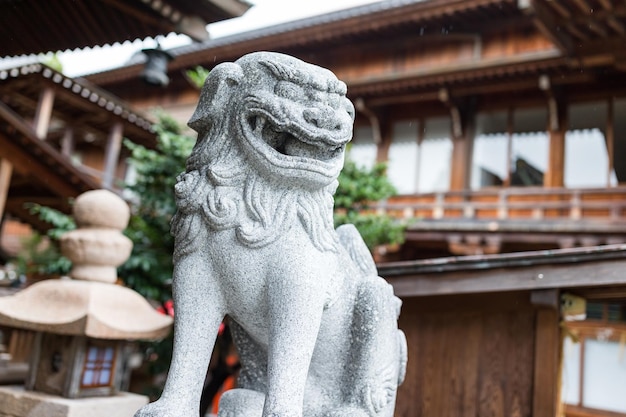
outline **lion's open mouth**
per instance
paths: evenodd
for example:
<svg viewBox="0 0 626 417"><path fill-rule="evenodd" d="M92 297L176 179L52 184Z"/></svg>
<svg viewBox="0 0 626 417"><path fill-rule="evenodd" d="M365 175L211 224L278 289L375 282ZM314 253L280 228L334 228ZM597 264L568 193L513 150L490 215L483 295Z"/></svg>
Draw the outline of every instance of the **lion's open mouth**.
<svg viewBox="0 0 626 417"><path fill-rule="evenodd" d="M258 163L258 167L280 178L299 179L306 183L316 187L325 186L336 180L343 166L345 147L351 137L351 118L338 112L335 118L331 117L324 119L325 123L317 124L304 119L303 112L287 110L281 106L268 106L256 97L251 97L242 110L239 122L249 155Z"/></svg>
<svg viewBox="0 0 626 417"><path fill-rule="evenodd" d="M278 126L269 119L260 115L251 115L248 119L249 128L257 138L261 138L267 145L282 155L322 161L331 161L341 156L345 148L344 144L329 143L325 141L319 141L316 145L304 135L297 137L285 129Z"/></svg>

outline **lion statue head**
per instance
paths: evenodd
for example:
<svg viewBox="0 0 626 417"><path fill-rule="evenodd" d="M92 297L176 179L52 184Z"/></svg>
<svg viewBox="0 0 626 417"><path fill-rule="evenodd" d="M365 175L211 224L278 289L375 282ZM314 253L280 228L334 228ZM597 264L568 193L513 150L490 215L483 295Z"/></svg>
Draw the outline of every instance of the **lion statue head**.
<svg viewBox="0 0 626 417"><path fill-rule="evenodd" d="M222 63L211 71L202 89L199 103L188 125L198 132L198 140L187 162L187 171L179 177L175 188L178 211L173 221L172 230L177 239L177 251L192 247L201 220L212 230L234 229L239 242L250 247L260 247L270 243L299 224L307 231L315 247L321 250L337 250L338 246L332 219L333 195L337 185L337 178L343 166L346 145L352 137L354 107L346 97L346 86L329 71L283 54L260 52L245 56L233 63Z"/></svg>

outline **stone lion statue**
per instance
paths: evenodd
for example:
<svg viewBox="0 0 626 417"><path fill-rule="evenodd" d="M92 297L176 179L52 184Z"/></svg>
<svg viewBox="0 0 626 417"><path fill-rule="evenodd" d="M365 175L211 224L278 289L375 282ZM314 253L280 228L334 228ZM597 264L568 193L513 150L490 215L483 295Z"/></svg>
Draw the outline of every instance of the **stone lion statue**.
<svg viewBox="0 0 626 417"><path fill-rule="evenodd" d="M406 339L396 325L401 303L386 282L378 276L373 260L354 226L333 227L333 195L343 163L346 144L351 140L355 108L346 97L346 86L329 71L282 54L261 52L244 56L233 63L222 63L212 70L202 90L199 103L188 125L198 132L198 140L175 187L178 208L171 227L176 240L173 289L176 309L174 349L170 371L162 397L138 411L135 417L186 417L198 415L199 399L218 328L223 319L228 315L242 365L237 388L223 394L218 417L252 417L393 416L397 387L403 381L406 364Z"/></svg>

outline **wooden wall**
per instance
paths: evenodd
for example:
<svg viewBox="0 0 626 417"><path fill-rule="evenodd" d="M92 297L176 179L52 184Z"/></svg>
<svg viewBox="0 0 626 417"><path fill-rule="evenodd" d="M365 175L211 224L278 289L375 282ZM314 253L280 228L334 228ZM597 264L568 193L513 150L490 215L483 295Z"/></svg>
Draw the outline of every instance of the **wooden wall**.
<svg viewBox="0 0 626 417"><path fill-rule="evenodd" d="M508 417L553 416L556 404L556 363L541 362L544 357L557 357L558 341L539 345L543 320L539 318L543 310L537 310L530 304L530 293L412 298L404 300L400 323L407 336L409 349L409 360L406 380L399 390L395 417ZM555 314L546 329L550 333L559 332ZM542 395L536 395L536 389L547 393L548 403L542 405ZM550 371L544 375L534 370L539 366Z"/></svg>

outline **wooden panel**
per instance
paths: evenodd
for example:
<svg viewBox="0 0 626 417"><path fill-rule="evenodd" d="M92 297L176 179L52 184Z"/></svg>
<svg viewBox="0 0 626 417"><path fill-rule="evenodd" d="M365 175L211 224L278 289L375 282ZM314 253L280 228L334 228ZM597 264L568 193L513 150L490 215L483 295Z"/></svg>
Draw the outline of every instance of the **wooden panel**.
<svg viewBox="0 0 626 417"><path fill-rule="evenodd" d="M499 31L492 36L484 36L482 40L482 54L483 58L493 58L505 56L509 56L520 53L525 53L548 50L554 47L551 42L538 32L532 30L524 31L512 27L509 31Z"/></svg>
<svg viewBox="0 0 626 417"><path fill-rule="evenodd" d="M556 413L556 406L558 399L558 368L560 349L559 322L558 311L554 310L541 310L537 311L536 327L534 377L533 410L533 417L554 417Z"/></svg>
<svg viewBox="0 0 626 417"><path fill-rule="evenodd" d="M534 335L535 313L529 309L514 311L507 309L496 311L479 311L470 307L470 311L424 312L419 305L422 299L406 299L399 325L406 333L409 346L409 358L406 382L399 389L395 417L530 417L532 404ZM455 298L454 303L465 303ZM477 305L470 301L467 306Z"/></svg>

